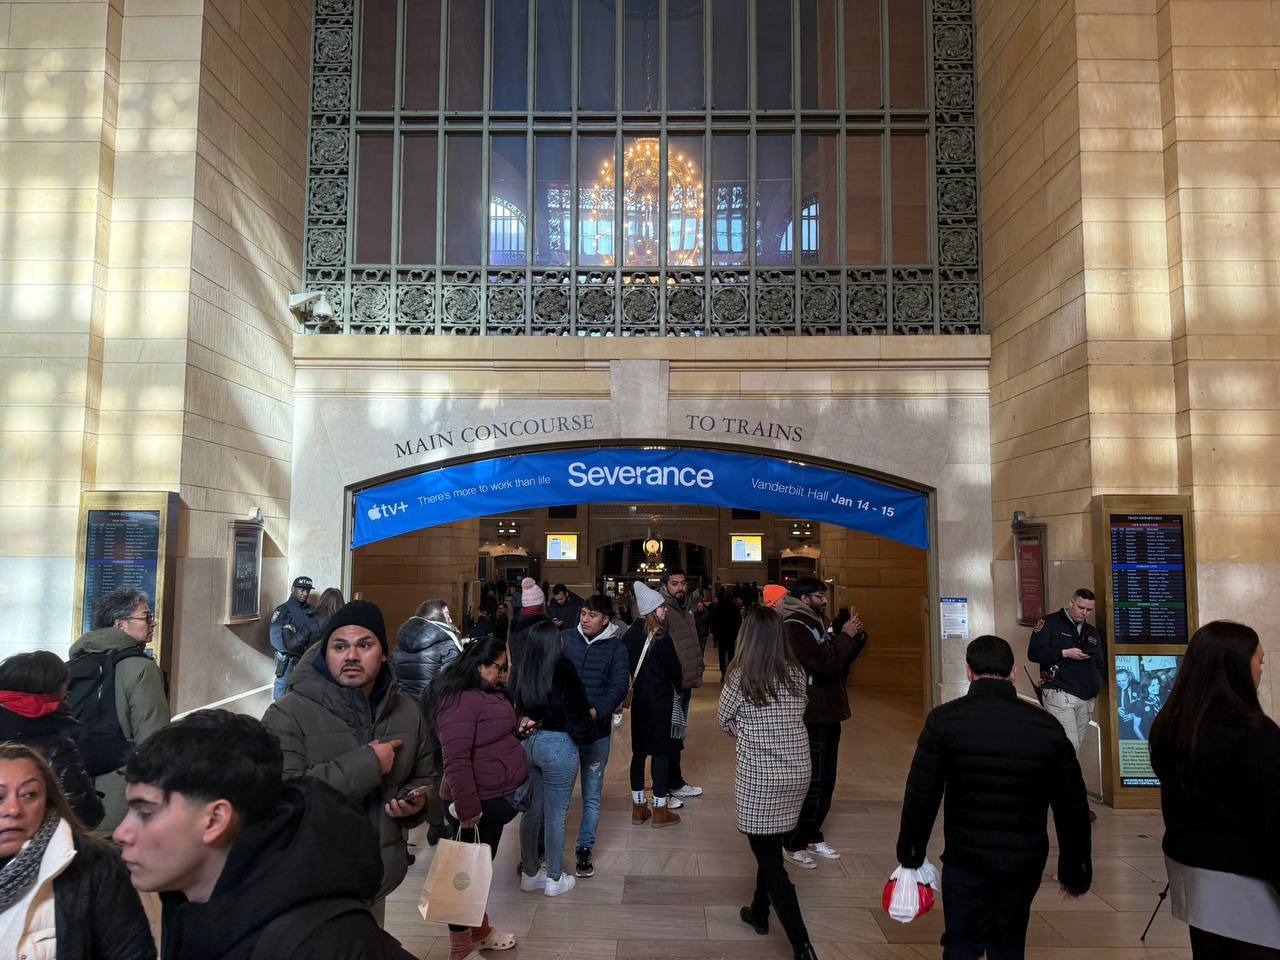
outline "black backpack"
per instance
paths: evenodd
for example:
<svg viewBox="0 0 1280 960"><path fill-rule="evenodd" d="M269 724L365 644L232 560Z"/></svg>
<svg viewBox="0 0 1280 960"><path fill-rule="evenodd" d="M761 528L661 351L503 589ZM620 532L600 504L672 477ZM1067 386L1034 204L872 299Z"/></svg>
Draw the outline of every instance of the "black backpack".
<svg viewBox="0 0 1280 960"><path fill-rule="evenodd" d="M88 653L74 657L68 664L68 698L72 714L82 725L79 735L79 748L88 772L93 778L120 768L126 753L134 744L124 735L116 709L115 686L116 665L123 659L147 656L141 648Z"/></svg>

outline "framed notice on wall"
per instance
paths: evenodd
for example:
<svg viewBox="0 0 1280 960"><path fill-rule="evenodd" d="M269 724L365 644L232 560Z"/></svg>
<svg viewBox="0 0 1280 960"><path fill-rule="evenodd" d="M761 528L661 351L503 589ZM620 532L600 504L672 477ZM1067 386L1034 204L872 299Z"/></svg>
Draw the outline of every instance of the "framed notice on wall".
<svg viewBox="0 0 1280 960"><path fill-rule="evenodd" d="M230 526L230 568L226 624L236 624L254 621L260 618L261 566L263 535L262 523L255 521L233 521Z"/></svg>
<svg viewBox="0 0 1280 960"><path fill-rule="evenodd" d="M1096 712L1101 726L1103 753L1103 793L1108 803L1120 807L1157 807L1159 781L1150 765L1149 738L1152 723L1165 703L1197 623L1191 498L1177 495L1137 497L1107 495L1095 498L1096 582L1102 587L1097 597L1096 619L1109 644L1108 681Z"/></svg>
<svg viewBox="0 0 1280 960"><path fill-rule="evenodd" d="M1044 617L1046 608L1046 584L1045 563L1047 528L1046 524L1015 523L1013 528L1017 598L1017 618L1020 625L1032 626Z"/></svg>
<svg viewBox="0 0 1280 960"><path fill-rule="evenodd" d="M172 492L118 492L95 491L82 493L77 542L76 609L76 636L91 629L93 612L103 597L121 587L141 590L149 596L157 626L150 645L162 669L167 669L168 640L172 629L171 604L173 577L172 538L177 535L178 495Z"/></svg>

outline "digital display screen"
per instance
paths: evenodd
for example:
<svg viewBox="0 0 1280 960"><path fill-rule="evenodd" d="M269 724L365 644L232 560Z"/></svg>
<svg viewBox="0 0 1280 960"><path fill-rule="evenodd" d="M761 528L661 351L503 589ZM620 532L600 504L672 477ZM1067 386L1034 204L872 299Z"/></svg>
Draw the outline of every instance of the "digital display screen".
<svg viewBox="0 0 1280 960"><path fill-rule="evenodd" d="M551 561L576 561L578 557L578 534L547 534L546 560Z"/></svg>
<svg viewBox="0 0 1280 960"><path fill-rule="evenodd" d="M1182 660L1182 656L1164 655L1116 655L1115 660L1115 686L1112 699L1119 749L1119 770L1121 787L1159 787L1159 781L1151 767L1149 741L1152 724L1167 700Z"/></svg>
<svg viewBox="0 0 1280 960"><path fill-rule="evenodd" d="M144 591L154 604L158 604L156 589L160 540L160 513L156 511L118 510L89 510L88 515L84 574L83 631L90 630L93 611L104 596L117 588L126 587Z"/></svg>
<svg viewBox="0 0 1280 960"><path fill-rule="evenodd" d="M1179 515L1111 514L1109 518L1111 557L1111 580L1110 613L1112 642L1116 644L1187 644L1189 636L1183 517Z"/></svg>
<svg viewBox="0 0 1280 960"><path fill-rule="evenodd" d="M731 535L731 561L736 562L744 562L757 563L762 561L762 535Z"/></svg>

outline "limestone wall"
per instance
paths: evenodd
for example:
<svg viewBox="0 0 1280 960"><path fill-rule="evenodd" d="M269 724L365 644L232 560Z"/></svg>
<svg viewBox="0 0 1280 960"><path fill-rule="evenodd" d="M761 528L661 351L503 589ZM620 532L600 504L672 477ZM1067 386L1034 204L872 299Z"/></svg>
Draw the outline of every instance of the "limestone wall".
<svg viewBox="0 0 1280 960"><path fill-rule="evenodd" d="M0 596L18 624L0 650L43 646L64 651L71 640L77 512L81 490L178 490L181 497L173 698L178 709L199 705L262 674L265 624L232 633L221 626L226 604L227 522L260 506L268 521L263 603L283 597L291 446L292 325L283 301L299 284L308 91L309 7L277 0L125 0L121 2L0 2L0 439Z"/></svg>
<svg viewBox="0 0 1280 960"><path fill-rule="evenodd" d="M1275 465L1280 462L1280 345L1277 306L1275 189L1280 175L1280 105L1276 88L1280 23L1272 3L1198 0L1063 0L1049 3L979 2L979 78L987 324L993 342L991 363L994 575L999 629L1024 641L1027 629L1016 626L1010 521L1014 509L1049 523L1050 603L1061 602L1074 586L1092 585L1091 497L1107 493L1192 493L1195 501L1201 621L1225 615L1264 626L1263 600L1280 585L1280 512ZM1275 688L1269 680L1261 693L1270 706Z"/></svg>

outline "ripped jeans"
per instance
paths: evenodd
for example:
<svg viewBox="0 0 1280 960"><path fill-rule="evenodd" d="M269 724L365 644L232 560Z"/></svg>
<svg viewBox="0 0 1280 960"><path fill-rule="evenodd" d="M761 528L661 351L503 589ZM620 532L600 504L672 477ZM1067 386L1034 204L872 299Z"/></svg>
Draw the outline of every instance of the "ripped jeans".
<svg viewBox="0 0 1280 960"><path fill-rule="evenodd" d="M577 843L578 848L592 848L596 843L605 772L610 750L610 736L607 735L589 744L578 746L581 775L581 788L583 804L583 813Z"/></svg>

